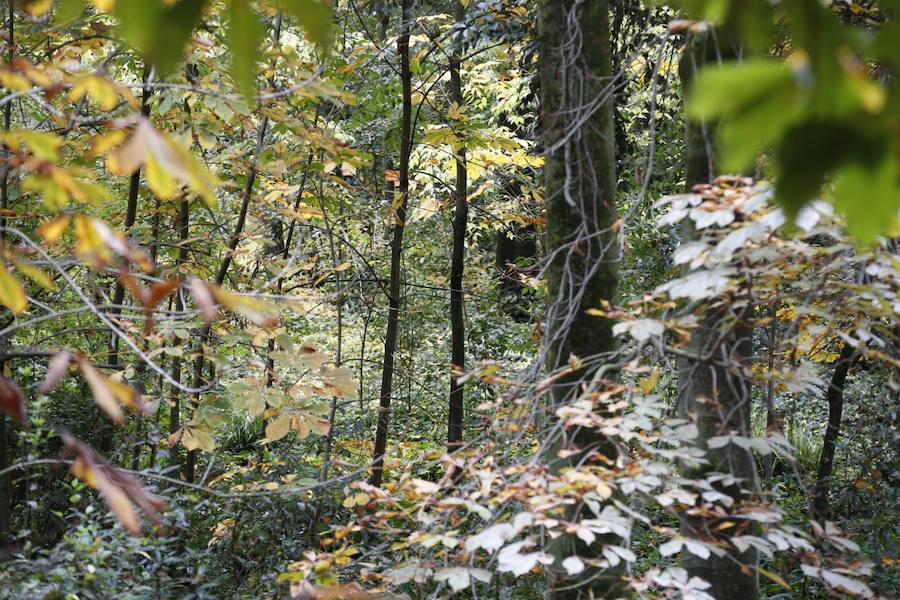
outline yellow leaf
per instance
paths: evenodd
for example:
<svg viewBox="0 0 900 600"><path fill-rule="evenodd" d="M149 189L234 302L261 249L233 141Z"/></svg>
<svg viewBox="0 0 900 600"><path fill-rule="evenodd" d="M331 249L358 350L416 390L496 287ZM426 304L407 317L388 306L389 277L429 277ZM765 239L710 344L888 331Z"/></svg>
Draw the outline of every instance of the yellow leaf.
<svg viewBox="0 0 900 600"><path fill-rule="evenodd" d="M88 155L94 157L102 155L106 153L111 149L122 143L127 138L127 132L117 129L102 134L94 138Z"/></svg>
<svg viewBox="0 0 900 600"><path fill-rule="evenodd" d="M648 377L643 379L638 382L642 392L647 395L651 394L658 384L660 379L660 372L658 368L655 368Z"/></svg>
<svg viewBox="0 0 900 600"><path fill-rule="evenodd" d="M109 111L115 108L118 103L118 98L115 86L110 82L102 77L92 74L86 74L78 78L70 91L69 96L73 101L81 100L86 94L98 103L103 110Z"/></svg>
<svg viewBox="0 0 900 600"><path fill-rule="evenodd" d="M68 170L55 167L50 170L51 179L68 195L71 196L80 202L87 202L88 198L83 189ZM52 208L54 207L52 202L48 201ZM55 208L61 207L61 204Z"/></svg>
<svg viewBox="0 0 900 600"><path fill-rule="evenodd" d="M282 416L269 422L266 427L265 433L266 437L266 442L272 442L281 439L286 436L290 430L291 418L290 416Z"/></svg>
<svg viewBox="0 0 900 600"><path fill-rule="evenodd" d="M326 367L321 370L321 376L323 381L334 395L339 397L350 398L354 397L357 391L357 384L349 370L343 367L336 367L332 368Z"/></svg>
<svg viewBox="0 0 900 600"><path fill-rule="evenodd" d="M68 215L64 215L44 222L37 228L37 232L47 243L55 243L66 229L70 223L71 217Z"/></svg>
<svg viewBox="0 0 900 600"><path fill-rule="evenodd" d="M82 358L78 362L79 367L89 384L97 402L115 421L124 420L119 404L140 412L149 412L139 393L131 387L103 374L86 360Z"/></svg>
<svg viewBox="0 0 900 600"><path fill-rule="evenodd" d="M16 269L35 282L46 290L51 291L55 289L55 284L48 274L41 269L32 265L17 263L15 265Z"/></svg>
<svg viewBox="0 0 900 600"><path fill-rule="evenodd" d="M14 92L24 92L29 90L33 87L31 82L28 78L10 71L4 70L0 72L0 84L5 87Z"/></svg>
<svg viewBox="0 0 900 600"><path fill-rule="evenodd" d="M53 162L59 160L59 148L63 145L63 140L57 134L26 129L16 129L11 131L9 135L19 138L29 149L34 156L40 159Z"/></svg>
<svg viewBox="0 0 900 600"><path fill-rule="evenodd" d="M124 414L117 400L116 395L111 386L114 382L111 381L86 360L80 360L79 366L93 394L95 401L102 410L115 422L120 425L124 425L125 421Z"/></svg>
<svg viewBox="0 0 900 600"><path fill-rule="evenodd" d="M268 303L259 299L231 292L210 284L209 288L216 301L227 308L242 315L258 326L274 326L278 321L278 309Z"/></svg>
<svg viewBox="0 0 900 600"><path fill-rule="evenodd" d="M162 168L152 154L146 157L144 164L145 170L145 175L148 186L155 195L161 199L167 199L172 197L177 191L176 183L169 173Z"/></svg>
<svg viewBox="0 0 900 600"><path fill-rule="evenodd" d="M111 252L94 226L94 221L82 213L75 216L75 234L76 238L75 253L84 261L99 267L104 265L110 261L112 257Z"/></svg>
<svg viewBox="0 0 900 600"><path fill-rule="evenodd" d="M0 303L8 308L17 315L21 313L28 307L28 301L23 286L17 279L13 277L2 263L0 263Z"/></svg>
<svg viewBox="0 0 900 600"><path fill-rule="evenodd" d="M23 7L26 12L33 17L40 17L49 11L53 4L53 0L28 0Z"/></svg>
<svg viewBox="0 0 900 600"><path fill-rule="evenodd" d="M133 133L131 138L109 155L106 162L108 171L121 175L131 174L143 165L148 167L148 181L153 191L163 198L169 197L174 193L176 185L187 186L201 197L206 204L211 206L216 199L211 187L218 183L215 177L206 170L204 166L187 151L163 133L157 131L145 117L138 124Z"/></svg>
<svg viewBox="0 0 900 600"><path fill-rule="evenodd" d="M466 107L459 105L454 101L451 105L448 111L448 117L453 120L460 121L465 118L464 114Z"/></svg>
<svg viewBox="0 0 900 600"><path fill-rule="evenodd" d="M182 443L185 448L189 450L194 450L199 449L208 452L215 450L215 443L210 432L205 429L197 427L187 426L184 430L182 438Z"/></svg>
<svg viewBox="0 0 900 600"><path fill-rule="evenodd" d="M792 589L789 583L783 579L783 578L776 574L760 567L756 567L757 571L769 579L780 585L788 590Z"/></svg>

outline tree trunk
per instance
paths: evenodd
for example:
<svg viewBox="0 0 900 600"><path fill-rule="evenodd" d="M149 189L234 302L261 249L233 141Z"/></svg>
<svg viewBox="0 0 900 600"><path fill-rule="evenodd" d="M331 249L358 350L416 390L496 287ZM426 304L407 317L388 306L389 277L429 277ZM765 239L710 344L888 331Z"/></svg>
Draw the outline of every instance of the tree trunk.
<svg viewBox="0 0 900 600"><path fill-rule="evenodd" d="M586 359L615 349L611 321L584 312L614 298L618 281L619 246L615 197L615 148L613 134L613 110L608 1L542 0L539 6L539 37L542 132L545 156L544 171L547 245L551 260L546 271L549 299L546 321L547 368L552 371L567 367L571 354ZM556 560L549 569L550 597L558 600L623 595L617 574L591 567L574 576L567 575L560 562L572 554L587 558L600 556L602 542L588 546L572 535L562 535L549 548ZM615 450L604 437L592 430L583 430L559 442L556 450L575 447L582 451L563 460L552 457L555 473L586 459L585 452L615 456ZM558 381L551 393L555 404L576 398L582 383L596 374L594 370L579 369ZM579 508L572 508L565 518L574 522L582 518Z"/></svg>
<svg viewBox="0 0 900 600"><path fill-rule="evenodd" d="M175 294L175 313L180 315L184 309L182 290L183 277L180 272L181 267L187 260L188 250L187 241L189 237L190 223L190 203L188 199L183 197L180 203L178 228L179 236L178 253L175 270L181 280ZM180 400L181 394L179 387L173 386L171 390L171 397L169 423L169 434L173 435L181 428L180 418L181 406ZM183 360L182 356L173 356L171 375L174 382L181 383L182 377L182 366ZM177 451L173 448L170 464L177 464ZM182 348L182 353L187 345L183 343Z"/></svg>
<svg viewBox="0 0 900 600"><path fill-rule="evenodd" d="M504 300L503 304L504 308L518 317L521 312L518 302L523 285L518 276L519 272L516 264L523 258L532 263L537 255L537 244L534 224L522 225L513 222L503 223L503 228L498 231L495 249L495 265L500 275L500 290ZM518 202L522 194L522 182L513 174L500 172L499 176L501 183L501 193L511 201ZM527 319L530 315L520 314Z"/></svg>
<svg viewBox="0 0 900 600"><path fill-rule="evenodd" d="M9 473L4 473L0 478L0 545L6 544L8 540L10 529L11 513L11 478ZM8 444L8 431L7 418L5 413L0 414L0 471L4 471L9 467Z"/></svg>
<svg viewBox="0 0 900 600"><path fill-rule="evenodd" d="M467 171L465 142L461 142L456 151L456 178L454 194L453 238L450 277L450 311L452 344L451 357L451 369L465 371L465 336L463 278L468 208L467 199ZM448 422L448 449L452 450L462 445L464 429L464 386L451 371ZM450 83L452 99L459 108L465 105L460 71L461 64L462 34L460 31L450 58ZM460 0L456 0L456 23L462 23L465 17L465 8Z"/></svg>
<svg viewBox="0 0 900 600"><path fill-rule="evenodd" d="M728 485L714 483L715 489L733 498L735 507L750 499L759 489L756 464L751 451L732 444L714 449L706 447L710 438L729 434L746 437L750 436L751 383L740 376L740 371L749 367L752 359L752 326L742 323L737 325L731 334L721 340L722 322L726 317L723 311L707 307L702 326L692 332L691 351L699 355L714 355L709 364L687 361L679 363L679 413L682 417L695 420L699 431L696 443L704 450L708 464L696 469L684 469L686 477L701 479L715 473L724 473L738 480ZM713 586L705 591L716 598L758 598L757 553L751 549L741 554L726 542L737 530L734 526L721 527L729 520L725 505L718 505L727 513L718 517L706 517L700 514L682 514L682 532L686 537L726 543L726 553L722 556L712 555L704 559L686 551L681 555L681 565L690 575L702 578ZM722 363L736 366L726 368Z"/></svg>
<svg viewBox="0 0 900 600"><path fill-rule="evenodd" d="M5 543L9 537L11 517L11 497L12 481L10 473L5 473L0 478L0 543ZM4 145L2 151L3 160L2 171L0 175L0 225L0 243L5 243L6 212L9 204L8 190L9 176L9 149ZM12 62L15 56L15 42L14 5L13 0L8 0L7 5L7 60L8 64ZM5 413L0 412L0 471L4 470L9 467L10 459L8 452L8 432L7 417ZM4 119L3 123L4 131L8 132L11 126L12 102L7 102L4 107ZM5 348L8 340L2 339L0 343Z"/></svg>
<svg viewBox="0 0 900 600"><path fill-rule="evenodd" d="M813 518L823 522L827 517L829 486L833 469L837 438L839 438L844 400L844 387L849 370L858 355L853 347L845 343L838 358L826 396L829 409L828 420L823 440L823 444L818 466L812 510Z"/></svg>
<svg viewBox="0 0 900 600"><path fill-rule="evenodd" d="M383 465L386 448L393 387L394 366L401 302L401 260L409 191L409 165L412 146L412 76L410 66L409 46L412 0L401 0L401 32L397 39L402 89L401 142L398 195L394 216L389 289L389 310L387 318L380 396L372 471L369 483L380 487L383 477Z"/></svg>
<svg viewBox="0 0 900 600"><path fill-rule="evenodd" d="M708 464L696 469L685 469L685 475L692 478L703 478L712 473L726 473L740 482L715 487L732 498L737 506L758 491L759 485L754 457L750 451L731 444L715 449L706 448L710 438L727 434L750 436L751 383L742 377L742 369L749 369L752 353L752 327L740 315L731 332L722 339L722 331L727 315L724 309L706 306L702 325L693 331L690 346L691 353L698 356L711 356L709 363L678 360L679 386L678 409L681 416L695 420L699 431L696 443L705 450ZM680 564L692 576L700 577L712 585L706 592L716 598L758 598L758 555L753 549L741 554L728 545L729 550L722 556L711 555L705 560L685 551ZM706 124L685 122L685 175L687 192L697 184L707 183L715 177L715 156L710 127ZM726 541L735 531L734 527L719 528L726 520L687 514L681 516L684 536L713 541ZM687 88L696 71L712 54L712 37L702 36L690 40L679 65L683 89ZM685 226L684 240L696 237L692 227ZM727 369L724 365L737 365Z"/></svg>
<svg viewBox="0 0 900 600"><path fill-rule="evenodd" d="M137 208L140 189L141 173L140 166L130 177L124 225L124 232L127 236L135 224L137 216ZM142 80L144 84L141 100L141 111L144 117L148 116L150 111L149 102L151 90L147 85L151 68L146 64L143 69L143 75ZM121 311L120 307L124 301L125 289L121 282L117 280L112 300L113 307L111 312L114 319ZM119 337L113 332L110 341L110 348L107 362L112 365L118 364L119 354Z"/></svg>

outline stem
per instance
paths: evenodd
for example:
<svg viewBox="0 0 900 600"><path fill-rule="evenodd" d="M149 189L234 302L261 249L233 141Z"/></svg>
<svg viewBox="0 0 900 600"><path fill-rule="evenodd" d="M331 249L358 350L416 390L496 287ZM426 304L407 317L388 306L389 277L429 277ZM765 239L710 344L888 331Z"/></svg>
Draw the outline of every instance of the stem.
<svg viewBox="0 0 900 600"><path fill-rule="evenodd" d="M454 450L462 444L465 405L464 388L453 371L465 371L465 341L463 277L468 209L467 198L467 176L466 149L464 141L455 152L456 178L454 194L453 239L450 278L451 357L451 369L447 437L449 450ZM460 73L462 36L461 31L458 40L454 47L450 60L450 80L451 96L459 109L465 104ZM465 17L465 8L460 0L456 1L456 21L461 24Z"/></svg>
<svg viewBox="0 0 900 600"><path fill-rule="evenodd" d="M383 479L383 464L386 451L393 383L394 367L401 302L401 260L409 191L409 165L412 146L412 91L409 47L412 0L401 0L401 31L397 43L400 60L400 75L402 88L401 143L399 174L399 201L396 207L393 236L391 246L391 262L389 292L389 308L384 349L384 357L373 462L370 484L380 486Z"/></svg>
<svg viewBox="0 0 900 600"><path fill-rule="evenodd" d="M833 469L837 438L839 438L844 400L844 387L849 370L858 355L853 347L845 343L838 358L826 396L829 407L829 414L823 441L823 445L818 465L816 482L812 508L813 517L821 522L827 518L828 506L828 494L830 481Z"/></svg>

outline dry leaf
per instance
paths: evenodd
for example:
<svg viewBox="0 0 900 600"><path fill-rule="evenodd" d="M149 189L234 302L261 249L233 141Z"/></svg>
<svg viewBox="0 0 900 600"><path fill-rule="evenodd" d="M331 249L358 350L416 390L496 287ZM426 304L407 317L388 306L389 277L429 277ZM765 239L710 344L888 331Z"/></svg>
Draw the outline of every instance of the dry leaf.
<svg viewBox="0 0 900 600"><path fill-rule="evenodd" d="M48 366L47 374L43 382L38 386L37 390L39 394L45 395L49 393L66 375L73 356L71 352L67 350L62 350L51 359Z"/></svg>
<svg viewBox="0 0 900 600"><path fill-rule="evenodd" d="M145 511L150 519L160 525L159 512L165 509L165 504L160 498L149 492L135 476L118 470L114 467L92 448L78 440L68 432L62 432L62 439L67 448L78 456L72 467L73 474L88 485L98 490L104 501L125 529L132 535L138 535L140 531L140 523L135 508L135 504Z"/></svg>
<svg viewBox="0 0 900 600"><path fill-rule="evenodd" d="M28 423L24 394L19 386L13 381L0 375L0 409L8 415L14 420L24 424Z"/></svg>

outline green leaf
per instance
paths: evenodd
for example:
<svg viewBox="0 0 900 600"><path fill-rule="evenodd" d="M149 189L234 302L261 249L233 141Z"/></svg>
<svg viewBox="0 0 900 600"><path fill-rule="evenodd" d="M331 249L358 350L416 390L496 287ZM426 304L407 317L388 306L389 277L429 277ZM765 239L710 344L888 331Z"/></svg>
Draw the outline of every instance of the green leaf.
<svg viewBox="0 0 900 600"><path fill-rule="evenodd" d="M309 40L326 50L331 42L332 28L332 12L330 7L324 2L320 0L279 0L278 4L296 18L299 23L305 30Z"/></svg>
<svg viewBox="0 0 900 600"><path fill-rule="evenodd" d="M785 131L780 145L776 151L776 165L778 172L776 184L776 200L792 219L804 205L818 195L829 174L845 163L852 161L874 165L880 163L886 150L883 138L876 132L870 132L865 123L855 120L851 122L824 120L805 122L791 127Z"/></svg>
<svg viewBox="0 0 900 600"><path fill-rule="evenodd" d="M231 55L232 75L242 93L251 97L256 91L256 61L258 53L259 41L263 34L263 30L258 18L250 6L249 0L232 0L230 8L228 28L228 37Z"/></svg>
<svg viewBox="0 0 900 600"><path fill-rule="evenodd" d="M707 121L722 120L719 137L722 170L726 172L738 172L746 168L761 150L777 141L788 126L800 117L802 108L801 97L790 67L781 62L766 60L754 60L741 63L733 63L705 68L698 73L691 88L686 106L688 118Z"/></svg>
<svg viewBox="0 0 900 600"><path fill-rule="evenodd" d="M856 162L848 163L837 173L835 182L834 203L838 210L845 215L849 232L856 239L864 243L873 242L897 221L900 208L900 173L895 156L888 154L880 162L873 165Z"/></svg>
<svg viewBox="0 0 900 600"><path fill-rule="evenodd" d="M120 32L126 40L147 56L151 53L152 46L160 31L160 21L164 6L160 0L144 0L140 2L116 2L114 13L120 25Z"/></svg>
<svg viewBox="0 0 900 600"><path fill-rule="evenodd" d="M784 62L764 59L756 59L739 63L731 62L704 68L696 75L690 90L686 108L688 116L695 120L715 120L736 114L764 98L773 91L778 92L793 85L794 79L791 69Z"/></svg>
<svg viewBox="0 0 900 600"><path fill-rule="evenodd" d="M180 61L185 44L201 15L207 0L182 0L171 7L159 0L141 0L140 2L122 1L116 3L115 14L120 23L123 37L142 52L147 63L155 65L160 75L164 75L171 71Z"/></svg>
<svg viewBox="0 0 900 600"><path fill-rule="evenodd" d="M57 3L55 12L56 20L63 23L73 20L81 15L85 7L85 0L59 0Z"/></svg>

